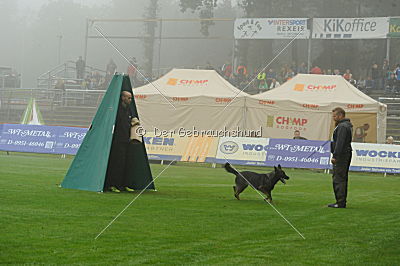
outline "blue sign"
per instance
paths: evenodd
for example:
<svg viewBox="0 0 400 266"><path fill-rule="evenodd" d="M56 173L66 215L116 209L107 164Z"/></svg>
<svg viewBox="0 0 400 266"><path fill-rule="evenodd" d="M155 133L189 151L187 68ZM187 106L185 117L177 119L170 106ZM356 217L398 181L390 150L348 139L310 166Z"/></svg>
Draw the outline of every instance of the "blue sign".
<svg viewBox="0 0 400 266"><path fill-rule="evenodd" d="M88 129L87 128L69 127L60 127L58 133L57 137L56 152L54 153L61 154L70 154L75 155L77 152L86 134Z"/></svg>
<svg viewBox="0 0 400 266"><path fill-rule="evenodd" d="M299 140L293 139L270 139L269 145L265 148L267 152L267 157L265 163L266 166L272 166L280 164L284 167L303 168L316 168L325 169L330 168L330 141Z"/></svg>
<svg viewBox="0 0 400 266"><path fill-rule="evenodd" d="M57 127L37 125L8 124L7 124L3 124L1 128L0 137L0 150L23 152L46 153L55 153L57 133Z"/></svg>
<svg viewBox="0 0 400 266"><path fill-rule="evenodd" d="M40 153L63 154L75 154L79 148L82 141L87 132L87 128L64 127L54 126L36 125L14 124L2 124L0 127L0 150L20 152Z"/></svg>
<svg viewBox="0 0 400 266"><path fill-rule="evenodd" d="M313 168L326 169L330 168L330 141L301 140L293 139L278 139L256 138L222 138L220 141L216 161L218 163L223 163L227 160L232 163L246 165L269 166L275 166L280 165L284 167L303 168Z"/></svg>

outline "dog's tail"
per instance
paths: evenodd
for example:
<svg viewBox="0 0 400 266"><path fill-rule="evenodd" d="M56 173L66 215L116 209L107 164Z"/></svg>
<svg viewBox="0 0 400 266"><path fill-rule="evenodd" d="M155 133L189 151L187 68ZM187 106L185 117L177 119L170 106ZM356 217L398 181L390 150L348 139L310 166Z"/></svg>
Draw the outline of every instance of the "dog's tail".
<svg viewBox="0 0 400 266"><path fill-rule="evenodd" d="M227 162L224 166L224 168L225 168L227 172L237 175L238 173L236 170L232 168L232 166L228 163Z"/></svg>

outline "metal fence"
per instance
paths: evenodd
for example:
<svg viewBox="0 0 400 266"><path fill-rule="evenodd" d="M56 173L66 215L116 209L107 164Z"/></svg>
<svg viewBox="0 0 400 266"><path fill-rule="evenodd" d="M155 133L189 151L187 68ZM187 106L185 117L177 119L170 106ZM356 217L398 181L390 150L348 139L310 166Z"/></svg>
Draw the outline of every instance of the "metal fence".
<svg viewBox="0 0 400 266"><path fill-rule="evenodd" d="M67 89L63 90L51 89L16 89L0 89L0 123L19 123L23 113L27 106L31 98L34 98L46 124L51 125L80 126L86 125L90 122L105 93L105 90L83 90Z"/></svg>

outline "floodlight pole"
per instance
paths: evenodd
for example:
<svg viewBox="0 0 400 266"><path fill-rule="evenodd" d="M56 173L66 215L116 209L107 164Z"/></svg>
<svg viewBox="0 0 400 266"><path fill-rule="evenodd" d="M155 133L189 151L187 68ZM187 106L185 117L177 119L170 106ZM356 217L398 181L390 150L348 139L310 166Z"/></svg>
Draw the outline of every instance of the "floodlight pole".
<svg viewBox="0 0 400 266"><path fill-rule="evenodd" d="M387 59L390 65L390 59L389 61L390 57L390 39L391 38L387 37L386 42L386 61Z"/></svg>
<svg viewBox="0 0 400 266"><path fill-rule="evenodd" d="M236 41L234 37L233 39L232 54L232 62L231 64L232 74L233 76L234 72L235 66L234 68L235 60L235 55Z"/></svg>
<svg viewBox="0 0 400 266"><path fill-rule="evenodd" d="M161 50L162 34L162 19L160 19L159 22L159 37L158 58L158 77L160 77L160 70L161 54Z"/></svg>
<svg viewBox="0 0 400 266"><path fill-rule="evenodd" d="M308 29L310 32L309 31L308 46L308 50L307 67L307 73L310 73L311 67L311 48L312 40L313 22L313 18L308 18L308 20L307 25L309 26Z"/></svg>
<svg viewBox="0 0 400 266"><path fill-rule="evenodd" d="M87 65L87 61L86 63L87 58L87 54L88 40L89 23L89 20L87 17L86 22L85 38L85 43L84 50L83 59L86 65Z"/></svg>

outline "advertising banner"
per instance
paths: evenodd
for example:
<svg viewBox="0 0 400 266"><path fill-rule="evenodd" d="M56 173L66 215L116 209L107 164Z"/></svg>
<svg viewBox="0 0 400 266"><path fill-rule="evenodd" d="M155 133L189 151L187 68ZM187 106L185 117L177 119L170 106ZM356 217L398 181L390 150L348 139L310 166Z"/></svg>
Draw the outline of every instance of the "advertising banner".
<svg viewBox="0 0 400 266"><path fill-rule="evenodd" d="M0 150L21 152L42 153L65 154L75 155L81 144L81 143L87 132L87 128L69 127L34 125L12 124L4 124L0 126Z"/></svg>
<svg viewBox="0 0 400 266"><path fill-rule="evenodd" d="M312 37L316 39L369 39L386 38L389 30L389 17L369 17L367 18L313 18L313 28Z"/></svg>
<svg viewBox="0 0 400 266"><path fill-rule="evenodd" d="M275 138L278 136L282 138L293 138L294 131L296 130L300 131L300 134L307 139L321 140L326 139L327 133L329 130L330 118L328 113L319 112L301 112L281 110L272 110L264 109L262 118L258 121L262 121L262 131L263 137L271 137Z"/></svg>
<svg viewBox="0 0 400 266"><path fill-rule="evenodd" d="M58 127L51 126L35 125L11 124L4 124L0 126L0 150L21 152L44 153L56 153L56 142L58 135Z"/></svg>
<svg viewBox="0 0 400 266"><path fill-rule="evenodd" d="M71 127L57 127L58 129L56 141L56 146L55 153L58 154L66 154L75 155L77 152L88 130L87 128Z"/></svg>
<svg viewBox="0 0 400 266"><path fill-rule="evenodd" d="M296 37L296 35L298 39L309 39L309 31L307 28L307 18L241 18L235 20L234 25L234 38L237 39L292 39Z"/></svg>
<svg viewBox="0 0 400 266"><path fill-rule="evenodd" d="M400 145L379 144L363 143L354 143L353 141L352 146L353 150L352 159L350 170L353 171L377 172L396 173L400 173Z"/></svg>
<svg viewBox="0 0 400 266"><path fill-rule="evenodd" d="M388 37L391 38L400 38L400 17L396 17L398 18L390 18L389 25L389 30Z"/></svg>
<svg viewBox="0 0 400 266"><path fill-rule="evenodd" d="M283 139L253 138L220 138L217 152L216 163L224 163L227 161L233 164L269 166L277 166L279 163L282 167L305 168L311 168L328 169L330 157L330 141L313 141L305 140Z"/></svg>
<svg viewBox="0 0 400 266"><path fill-rule="evenodd" d="M349 118L353 126L353 135L352 140L353 142L370 143L377 143L377 122L376 113L356 113L346 112L346 118ZM335 125L333 120L331 120L330 132L329 136L332 137L333 131L335 129Z"/></svg>
<svg viewBox="0 0 400 266"><path fill-rule="evenodd" d="M169 134L167 137L154 132L150 132L143 137L148 155L150 160L171 160L195 162L212 162L215 155L218 142L218 138L201 136L195 137L186 137L175 134Z"/></svg>

